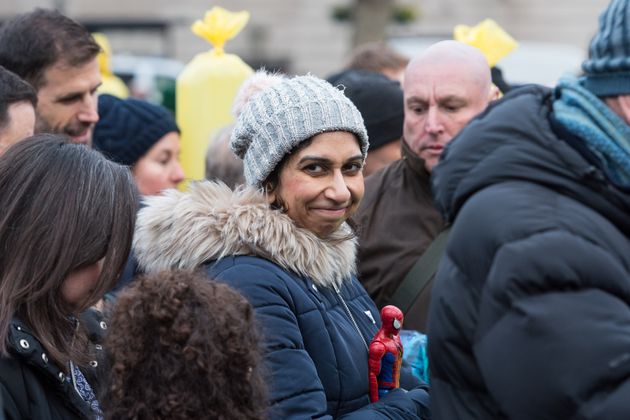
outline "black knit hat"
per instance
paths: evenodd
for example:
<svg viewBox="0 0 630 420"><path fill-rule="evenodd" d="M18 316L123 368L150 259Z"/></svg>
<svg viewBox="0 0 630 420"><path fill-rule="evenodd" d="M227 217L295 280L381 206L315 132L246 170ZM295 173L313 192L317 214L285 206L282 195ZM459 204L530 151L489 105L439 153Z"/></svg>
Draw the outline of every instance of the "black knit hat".
<svg viewBox="0 0 630 420"><path fill-rule="evenodd" d="M614 96L630 94L630 0L613 0L599 18L599 29L591 42L589 50L589 58L581 65L585 75L583 81L584 87L597 96Z"/></svg>
<svg viewBox="0 0 630 420"><path fill-rule="evenodd" d="M344 93L355 105L362 114L370 142L369 150L374 150L393 141L399 140L402 136L404 116L404 103L403 92L398 82L394 81L379 73L362 70L347 70L328 79L333 85L345 87Z"/></svg>
<svg viewBox="0 0 630 420"><path fill-rule="evenodd" d="M100 94L98 100L98 106L99 120L94 128L93 141L94 147L111 160L124 165L132 166L156 143L169 132L180 132L171 113L163 107L133 98L123 100L108 94Z"/></svg>

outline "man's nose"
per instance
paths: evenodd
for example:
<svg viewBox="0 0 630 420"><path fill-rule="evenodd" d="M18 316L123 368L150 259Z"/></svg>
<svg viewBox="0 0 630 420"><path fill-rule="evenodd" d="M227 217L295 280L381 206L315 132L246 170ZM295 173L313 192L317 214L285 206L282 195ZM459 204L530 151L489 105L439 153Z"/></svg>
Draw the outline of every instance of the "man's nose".
<svg viewBox="0 0 630 420"><path fill-rule="evenodd" d="M426 132L432 134L436 134L442 132L444 128L441 119L441 115L439 110L435 107L430 107L427 112L427 116L425 122L425 128Z"/></svg>
<svg viewBox="0 0 630 420"><path fill-rule="evenodd" d="M81 105L81 109L77 117L81 122L86 123L95 124L99 119L97 108L98 98L97 94L93 94L89 93L91 94L87 94Z"/></svg>

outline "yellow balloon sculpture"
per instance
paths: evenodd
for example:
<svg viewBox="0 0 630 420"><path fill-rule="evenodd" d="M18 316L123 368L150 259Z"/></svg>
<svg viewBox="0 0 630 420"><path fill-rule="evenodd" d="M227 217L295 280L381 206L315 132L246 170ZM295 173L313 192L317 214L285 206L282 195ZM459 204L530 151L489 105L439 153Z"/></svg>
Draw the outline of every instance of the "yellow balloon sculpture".
<svg viewBox="0 0 630 420"><path fill-rule="evenodd" d="M195 180L204 178L205 152L211 135L215 130L233 121L231 110L233 100L242 82L252 74L253 70L236 55L224 53L224 43L237 35L246 24L249 18L249 12L245 11L234 13L219 7L214 7L206 13L203 21L196 21L192 26L192 31L212 44L214 49L196 55L187 65L177 78L176 91L176 118L181 131L181 163L189 180Z"/></svg>
<svg viewBox="0 0 630 420"><path fill-rule="evenodd" d="M114 75L111 69L111 47L107 38L103 33L93 33L92 35L96 42L101 47L101 51L98 55L97 59L102 78L102 83L98 89L98 93L107 93L123 99L129 97L129 90L126 85L121 79Z"/></svg>
<svg viewBox="0 0 630 420"><path fill-rule="evenodd" d="M475 26L471 27L464 25L457 25L454 29L454 39L480 49L486 58L490 67L494 67L501 59L507 55L517 47L518 43L492 19L486 19Z"/></svg>

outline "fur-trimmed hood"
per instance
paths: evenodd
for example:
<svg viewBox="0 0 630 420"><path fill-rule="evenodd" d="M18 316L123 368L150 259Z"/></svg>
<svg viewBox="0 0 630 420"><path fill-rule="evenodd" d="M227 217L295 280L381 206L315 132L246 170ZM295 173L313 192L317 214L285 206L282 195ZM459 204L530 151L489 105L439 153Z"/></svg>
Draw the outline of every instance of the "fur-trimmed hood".
<svg viewBox="0 0 630 420"><path fill-rule="evenodd" d="M345 239L353 236L350 227L344 223L330 238L323 240L308 230L297 227L287 215L271 208L262 192L252 188L232 190L223 184L209 181L202 181L191 185L188 193L170 189L162 195L146 198L146 206L139 211L133 247L140 268L148 273L173 268L193 269L209 261L232 255L247 255L258 256L272 261L284 269L312 279L316 284L324 286L338 286L356 273L356 239Z"/></svg>

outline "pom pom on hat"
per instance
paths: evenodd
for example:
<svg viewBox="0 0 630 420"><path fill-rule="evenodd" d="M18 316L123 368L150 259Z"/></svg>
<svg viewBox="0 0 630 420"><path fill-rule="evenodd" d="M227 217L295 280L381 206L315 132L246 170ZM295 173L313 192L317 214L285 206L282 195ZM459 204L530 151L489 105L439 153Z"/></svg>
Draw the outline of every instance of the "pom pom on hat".
<svg viewBox="0 0 630 420"><path fill-rule="evenodd" d="M239 117L243 109L253 96L267 88L281 82L287 78L279 73L268 73L264 71L259 71L243 82L234 100L232 108L232 114L237 118Z"/></svg>

